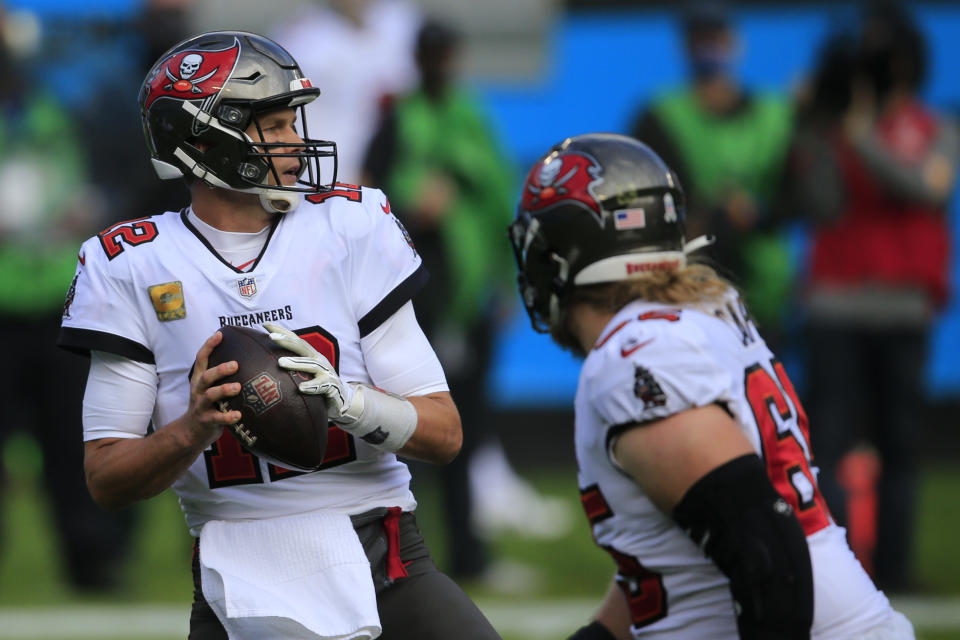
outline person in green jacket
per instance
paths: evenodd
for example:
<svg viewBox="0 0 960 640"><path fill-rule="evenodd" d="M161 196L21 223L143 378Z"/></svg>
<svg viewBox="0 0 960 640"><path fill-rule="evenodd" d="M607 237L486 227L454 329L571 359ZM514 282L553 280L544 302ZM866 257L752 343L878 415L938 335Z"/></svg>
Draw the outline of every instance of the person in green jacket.
<svg viewBox="0 0 960 640"><path fill-rule="evenodd" d="M66 354L55 346L65 296L70 288L77 260L76 245L98 228L97 210L86 183L86 159L79 146L73 121L53 97L30 84L24 59L15 56L0 36L0 328L6 344L4 367L0 368L0 386L8 399L0 432L0 449L14 432L23 431L37 443L42 459L42 483L49 496L67 581L76 589L97 591L115 586L124 560L132 522L131 513L113 514L100 510L90 499L84 480L82 443L78 421L65 416L79 417L87 365L82 359ZM20 459L19 464L29 467L31 461ZM4 17L0 6L0 28Z"/></svg>
<svg viewBox="0 0 960 640"><path fill-rule="evenodd" d="M469 474L470 458L477 449L493 438L485 386L496 325L506 314L506 306L512 299L512 260L503 243L504 230L512 217L514 174L477 99L455 84L459 34L444 24L427 19L418 35L415 54L421 77L419 88L395 99L386 111L364 159L365 180L390 194L390 207L407 228L432 278L415 303L417 316L441 361L461 414L465 440L459 458L443 469L444 515L448 528L449 572L460 579L479 579L487 564L483 541L475 527Z"/></svg>
<svg viewBox="0 0 960 640"><path fill-rule="evenodd" d="M710 251L712 256L743 290L748 304L770 341L779 342L784 312L792 299L791 287L792 273L787 246L774 205L792 128L792 108L785 96L751 92L735 76L735 66L740 44L725 8L717 3L697 3L688 6L683 21L683 38L691 76L689 84L662 93L640 111L630 133L655 149L677 172L688 197L688 235L711 234L719 240Z"/></svg>

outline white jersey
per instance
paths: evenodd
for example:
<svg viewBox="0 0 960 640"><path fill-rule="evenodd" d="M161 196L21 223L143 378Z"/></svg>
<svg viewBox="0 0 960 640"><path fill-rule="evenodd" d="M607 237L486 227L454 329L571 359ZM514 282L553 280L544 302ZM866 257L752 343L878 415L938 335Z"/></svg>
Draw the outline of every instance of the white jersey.
<svg viewBox="0 0 960 640"><path fill-rule="evenodd" d="M118 223L84 243L62 322L60 345L79 351L102 351L157 365L158 391L150 428L161 428L186 412L189 399L189 375L199 346L220 327L230 325L258 327L264 322L277 322L300 334L332 362L344 380L372 384L361 349L361 340L408 302L426 281L427 274L404 228L390 211L386 197L379 190L339 185L336 191L306 200L296 211L278 217L266 245L253 266L242 272L221 259L188 220L185 210ZM328 509L354 514L384 505L415 509L408 468L393 455L374 447L331 425L324 466L317 472L301 473L270 465L242 449L228 431L199 457L174 485L191 531L198 532L204 522L214 519L268 518ZM96 433L96 437L145 437L149 425L131 424L130 429Z"/></svg>
<svg viewBox="0 0 960 640"><path fill-rule="evenodd" d="M738 298L731 291L723 304L708 308L679 308L635 300L616 314L583 364L577 393L575 439L581 496L597 544L611 553L618 566L618 580L629 600L635 638L738 638L728 580L670 517L655 507L639 486L612 461L611 449L617 435L626 429L689 409L718 403L732 415L765 463L773 486L793 507L806 534L813 568L814 588L813 638L850 638L895 616L886 597L876 589L847 545L844 530L833 522L819 490L811 461L807 420L787 375L747 317Z"/></svg>

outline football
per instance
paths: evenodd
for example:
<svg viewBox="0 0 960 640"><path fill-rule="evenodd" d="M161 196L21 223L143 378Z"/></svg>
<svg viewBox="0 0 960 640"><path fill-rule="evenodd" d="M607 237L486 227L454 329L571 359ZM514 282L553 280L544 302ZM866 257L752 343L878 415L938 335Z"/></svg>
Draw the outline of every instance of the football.
<svg viewBox="0 0 960 640"><path fill-rule="evenodd" d="M221 401L219 408L223 412L235 410L242 412L241 420L227 428L246 450L278 466L299 471L314 471L320 467L326 450L328 429L327 410L322 396L305 395L299 392L298 384L308 378L304 374L279 368L278 358L292 353L274 344L266 331L243 327L225 326L220 329L223 337L209 358L209 368L234 359L238 364L237 372L221 379L218 383L239 382L242 387L240 394Z"/></svg>

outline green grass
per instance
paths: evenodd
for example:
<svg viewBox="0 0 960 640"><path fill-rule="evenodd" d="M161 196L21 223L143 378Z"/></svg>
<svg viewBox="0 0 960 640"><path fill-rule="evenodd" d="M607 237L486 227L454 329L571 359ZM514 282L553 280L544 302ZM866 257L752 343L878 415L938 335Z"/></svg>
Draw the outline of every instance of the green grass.
<svg viewBox="0 0 960 640"><path fill-rule="evenodd" d="M960 512L957 508L957 498L960 494L960 471L956 467L927 469L922 476L920 486L920 499L914 557L918 582L932 593L960 595L960 554L957 550L957 533L960 529Z"/></svg>
<svg viewBox="0 0 960 640"><path fill-rule="evenodd" d="M508 561L530 567L539 575L538 587L527 591L526 595L539 598L601 596L605 593L613 574L614 567L608 554L593 544L587 519L582 515L575 473L552 470L525 474L543 494L565 498L574 514L574 521L570 531L560 538L543 540L513 535L500 536L493 540L489 552L491 558ZM415 483L414 489L418 500L417 518L432 554L440 567L445 565L446 551L439 508L438 490L436 486ZM503 593L486 588L482 585L466 583L465 587L473 596L494 598L505 597Z"/></svg>
<svg viewBox="0 0 960 640"><path fill-rule="evenodd" d="M186 618L192 591L189 564L191 542L174 495L168 492L139 506L135 544L122 589L109 595L85 596L72 592L62 579L50 515L39 487L39 467L31 442L21 438L10 443L4 456L9 478L0 508L0 521L3 525L0 554L0 604L3 608L89 604L158 603L181 605ZM515 536L502 536L492 542L493 556L529 567L539 580L522 594L506 594L482 584L465 584L465 588L474 597L485 602L521 602L526 599L595 598L598 602L612 574L612 561L591 542L586 520L579 515L579 501L573 471L551 470L525 473L542 492L564 498L578 513L571 532L556 540L536 540ZM960 554L956 553L955 532L960 530L960 510L955 509L956 496L960 494L960 471L943 467L925 470L922 477L917 529L915 563L918 579L932 594L960 596ZM437 487L425 481L417 487L421 528L441 567L445 553L438 508ZM960 631L917 630L919 640L960 640ZM505 640L523 640L518 637L505 636Z"/></svg>
<svg viewBox="0 0 960 640"><path fill-rule="evenodd" d="M108 595L92 596L72 592L64 580L57 552L58 546L48 505L40 489L40 455L30 439L16 434L8 442L3 454L7 482L0 513L2 528L0 555L0 604L7 606L26 606L127 601L165 603L190 601L192 589L189 567L191 541L175 496L170 492L137 506L138 520L130 561L126 568L122 588Z"/></svg>

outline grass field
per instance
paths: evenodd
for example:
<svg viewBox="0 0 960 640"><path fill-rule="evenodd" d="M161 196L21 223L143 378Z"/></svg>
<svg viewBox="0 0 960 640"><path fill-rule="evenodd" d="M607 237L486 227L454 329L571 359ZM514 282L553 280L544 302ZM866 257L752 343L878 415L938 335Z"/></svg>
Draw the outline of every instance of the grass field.
<svg viewBox="0 0 960 640"><path fill-rule="evenodd" d="M99 640L108 637L129 640L170 640L184 637L192 587L189 572L190 540L174 497L170 492L141 505L134 552L121 591L107 595L85 596L71 592L61 579L51 521L38 486L38 470L30 441L15 440L4 455L9 479L2 503L3 545L0 554L0 639ZM613 569L608 557L592 545L585 519L578 516L570 533L556 540L538 540L506 535L493 540L493 551L504 570L499 583L464 585L508 640L563 638L590 614L591 607L604 591ZM916 546L916 576L925 589L922 597L955 598L958 617L952 618L948 604L947 619L933 615L913 616L920 640L960 640L960 555L956 551L955 535L960 529L960 511L956 507L956 496L960 494L960 470L939 467L924 470ZM444 550L434 486L417 486L420 524L437 559L443 564ZM572 471L544 470L525 473L545 493L562 497L579 511L578 495ZM108 635L102 630L82 636L84 628L99 629L106 617L114 620L122 635ZM908 613L926 602L922 598L907 608Z"/></svg>

